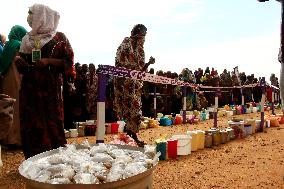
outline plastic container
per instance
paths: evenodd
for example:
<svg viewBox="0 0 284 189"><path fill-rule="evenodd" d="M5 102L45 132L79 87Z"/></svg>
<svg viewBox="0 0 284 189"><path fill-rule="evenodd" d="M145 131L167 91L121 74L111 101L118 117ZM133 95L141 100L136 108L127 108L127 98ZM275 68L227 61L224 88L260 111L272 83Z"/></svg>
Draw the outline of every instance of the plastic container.
<svg viewBox="0 0 284 189"><path fill-rule="evenodd" d="M231 128L230 127L226 128L226 129L228 136L227 141L229 141L235 139L234 130Z"/></svg>
<svg viewBox="0 0 284 189"><path fill-rule="evenodd" d="M270 120L266 120L266 127L269 128L270 126Z"/></svg>
<svg viewBox="0 0 284 189"><path fill-rule="evenodd" d="M201 130L197 130L197 145L198 151L200 149L204 149L205 139L205 132Z"/></svg>
<svg viewBox="0 0 284 189"><path fill-rule="evenodd" d="M204 143L205 148L211 148L213 144L213 140L212 133L207 133L205 136L205 145Z"/></svg>
<svg viewBox="0 0 284 189"><path fill-rule="evenodd" d="M207 116L206 112L202 112L200 115L200 117L201 121L205 121L206 119L206 114Z"/></svg>
<svg viewBox="0 0 284 189"><path fill-rule="evenodd" d="M68 130L64 129L65 137L65 138L69 138L70 136L70 132Z"/></svg>
<svg viewBox="0 0 284 189"><path fill-rule="evenodd" d="M118 132L119 124L116 122L112 123L111 124L111 133L113 134L117 134Z"/></svg>
<svg viewBox="0 0 284 189"><path fill-rule="evenodd" d="M177 155L189 155L191 152L191 137L188 135L174 135L171 137L178 140L177 147Z"/></svg>
<svg viewBox="0 0 284 189"><path fill-rule="evenodd" d="M175 120L175 125L183 124L182 123L182 116L178 115L176 115Z"/></svg>
<svg viewBox="0 0 284 189"><path fill-rule="evenodd" d="M177 157L177 150L178 140L173 138L171 138L167 141L168 157L169 158L171 158L176 159Z"/></svg>
<svg viewBox="0 0 284 189"><path fill-rule="evenodd" d="M229 117L233 115L233 111L226 111L226 116Z"/></svg>
<svg viewBox="0 0 284 189"><path fill-rule="evenodd" d="M250 135L252 135L252 126L248 124L245 124L244 127L244 136L246 137Z"/></svg>
<svg viewBox="0 0 284 189"><path fill-rule="evenodd" d="M252 113L255 113L259 110L258 109L257 107L253 107L252 109Z"/></svg>
<svg viewBox="0 0 284 189"><path fill-rule="evenodd" d="M210 119L209 118L209 112L207 112L206 115L206 120Z"/></svg>
<svg viewBox="0 0 284 189"><path fill-rule="evenodd" d="M247 108L245 113L247 114L252 113L252 109L251 108Z"/></svg>
<svg viewBox="0 0 284 189"><path fill-rule="evenodd" d="M270 117L270 126L273 127L279 127L280 125L279 121L278 121L277 117ZM280 119L281 119L281 118L280 117Z"/></svg>
<svg viewBox="0 0 284 189"><path fill-rule="evenodd" d="M171 119L170 119L167 117L163 116L162 118L161 116L159 123L160 121L160 126L168 126L172 125L172 123Z"/></svg>
<svg viewBox="0 0 284 189"><path fill-rule="evenodd" d="M197 137L197 131L187 131L186 135L187 133L190 137L191 135L191 151L197 151L198 149L198 137L197 139L198 135Z"/></svg>
<svg viewBox="0 0 284 189"><path fill-rule="evenodd" d="M216 131L212 133L213 139L213 146L217 146L221 144L221 139L222 141L221 136L221 135L219 131L220 130L216 130Z"/></svg>
<svg viewBox="0 0 284 189"><path fill-rule="evenodd" d="M106 123L105 126L105 133L107 134L111 134L111 124L110 123Z"/></svg>
<svg viewBox="0 0 284 189"><path fill-rule="evenodd" d="M78 130L76 129L71 129L69 130L70 134L70 137L73 138L79 137L78 136Z"/></svg>
<svg viewBox="0 0 284 189"><path fill-rule="evenodd" d="M95 136L96 134L96 125L86 125L85 128L85 136Z"/></svg>
<svg viewBox="0 0 284 189"><path fill-rule="evenodd" d="M261 120L255 120L255 122L256 126L255 131L258 132L261 130L260 125L261 127L260 122L261 124Z"/></svg>
<svg viewBox="0 0 284 189"><path fill-rule="evenodd" d="M252 127L252 133L253 135L256 131L256 123L254 119L246 119L246 124L250 124Z"/></svg>
<svg viewBox="0 0 284 189"><path fill-rule="evenodd" d="M119 123L118 131L119 133L123 133L124 132L124 128L126 123L123 121L117 121L118 125Z"/></svg>
<svg viewBox="0 0 284 189"><path fill-rule="evenodd" d="M234 131L235 138L236 138L240 139L245 137L244 134L244 121L235 122L231 121L229 121L229 125Z"/></svg>
<svg viewBox="0 0 284 189"><path fill-rule="evenodd" d="M159 123L160 121L160 126L166 126L166 120L169 119L165 117L161 117Z"/></svg>
<svg viewBox="0 0 284 189"><path fill-rule="evenodd" d="M157 152L161 152L161 154L159 158L159 160L166 160L167 154L167 142L165 141L156 140L156 150Z"/></svg>
<svg viewBox="0 0 284 189"><path fill-rule="evenodd" d="M78 136L80 137L84 137L85 135L85 126L79 126L78 129Z"/></svg>
<svg viewBox="0 0 284 189"><path fill-rule="evenodd" d="M226 130L222 130L220 131L221 137L221 143L223 144L227 143L228 139L228 134Z"/></svg>

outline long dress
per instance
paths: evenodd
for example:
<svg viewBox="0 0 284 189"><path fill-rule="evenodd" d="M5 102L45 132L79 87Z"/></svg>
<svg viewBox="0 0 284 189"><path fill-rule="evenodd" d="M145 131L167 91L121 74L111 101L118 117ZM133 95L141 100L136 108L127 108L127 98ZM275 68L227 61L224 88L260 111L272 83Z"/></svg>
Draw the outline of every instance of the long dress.
<svg viewBox="0 0 284 189"><path fill-rule="evenodd" d="M64 34L58 31L54 38L41 48L41 58L56 58L65 60L65 64L64 68L50 65L40 69L33 66L24 67L19 69L23 75L22 80L20 94L20 114L21 132L23 147L23 151L26 158L28 158L42 152L64 146L66 142L64 131L63 96L63 90L67 90L62 83L66 83L68 77L72 77L73 66L74 62L73 60L74 56L72 48L68 40ZM31 54L21 54L21 55L31 66Z"/></svg>
<svg viewBox="0 0 284 189"><path fill-rule="evenodd" d="M142 104L141 99L143 82L136 80L121 78L114 78L114 89L115 95L114 108L117 114L120 118L124 118L127 120L126 125L126 130L130 130L134 132L138 132L141 121L141 112ZM126 37L122 43L117 50L115 64L115 66L127 68L128 69L142 71L145 63L145 56L143 46L138 44L136 48L131 44L131 38Z"/></svg>

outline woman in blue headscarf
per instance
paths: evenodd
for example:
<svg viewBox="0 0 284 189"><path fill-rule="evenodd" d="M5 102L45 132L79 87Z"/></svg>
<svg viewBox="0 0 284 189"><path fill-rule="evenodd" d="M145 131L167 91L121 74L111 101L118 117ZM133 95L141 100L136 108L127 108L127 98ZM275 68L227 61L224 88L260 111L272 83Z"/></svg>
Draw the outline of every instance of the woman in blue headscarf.
<svg viewBox="0 0 284 189"><path fill-rule="evenodd" d="M7 41L3 49L3 53L1 57L0 66L0 72L2 79L1 93L6 94L15 99L14 107L13 124L8 134L7 138L4 142L4 144L15 145L21 145L20 129L19 110L19 92L21 80L20 75L14 62L14 58L17 54L20 48L21 44L22 38L26 35L27 31L24 27L17 25L12 27L10 32L8 36L9 41Z"/></svg>

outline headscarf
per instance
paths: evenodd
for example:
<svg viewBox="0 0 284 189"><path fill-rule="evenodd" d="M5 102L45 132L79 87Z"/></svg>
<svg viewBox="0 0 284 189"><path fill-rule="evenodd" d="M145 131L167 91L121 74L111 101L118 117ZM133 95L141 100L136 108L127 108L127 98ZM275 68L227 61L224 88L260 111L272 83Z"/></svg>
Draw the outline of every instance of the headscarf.
<svg viewBox="0 0 284 189"><path fill-rule="evenodd" d="M57 27L59 22L60 15L57 11L53 10L47 6L40 4L35 4L31 7L29 7L29 9L32 13L31 17L32 27L31 25L32 30L23 38L22 43L20 50L20 52L27 53L25 54L30 54L35 45L35 39L38 39L40 42L40 48L41 48L47 43L55 36Z"/></svg>
<svg viewBox="0 0 284 189"><path fill-rule="evenodd" d="M19 51L20 45L21 47L21 42L22 38L26 35L27 31L24 27L17 25L16 25L12 27L8 36L9 41L7 42L6 43L4 47L2 57L1 55L0 74L2 75L6 73L12 62L16 52Z"/></svg>

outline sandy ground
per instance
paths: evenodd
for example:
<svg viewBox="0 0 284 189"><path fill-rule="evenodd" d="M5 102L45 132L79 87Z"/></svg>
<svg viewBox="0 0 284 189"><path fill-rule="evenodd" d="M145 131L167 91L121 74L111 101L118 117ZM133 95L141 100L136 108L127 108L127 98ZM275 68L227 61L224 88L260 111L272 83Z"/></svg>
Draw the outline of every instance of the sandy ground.
<svg viewBox="0 0 284 189"><path fill-rule="evenodd" d="M153 189L176 189L199 188L261 188L274 189L284 188L284 124L279 127L274 127L268 128L262 133L257 133L244 139L237 139L213 148L208 148L194 152L186 156L179 156L177 160L169 159L165 161L160 161L154 172L153 181ZM2 158L4 165L0 173L0 188L23 189L25 185L18 172L18 167L24 159L23 154L20 150L9 150L4 148L2 151ZM153 129L141 130L138 137L150 144L156 139L163 135L184 134L187 130L191 130L198 128L203 130L213 126L213 120L209 120L196 124L190 124L157 128ZM228 127L227 122L228 118L218 118L218 127ZM240 115L236 117L261 118L258 112L253 114ZM75 142L80 143L84 138L68 139L68 142ZM95 143L95 137L89 137L89 143ZM110 141L112 136L108 134L105 138L106 142Z"/></svg>

